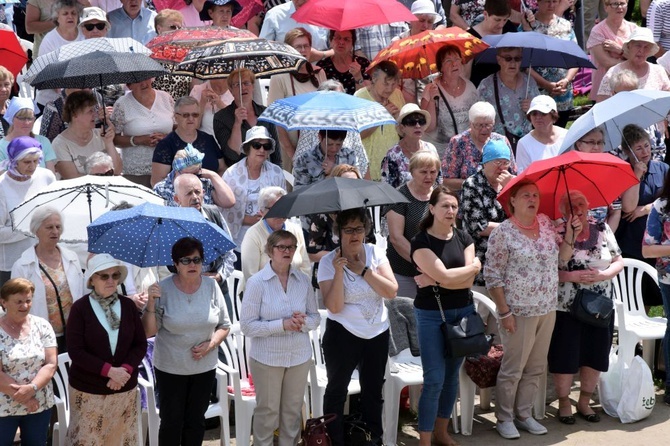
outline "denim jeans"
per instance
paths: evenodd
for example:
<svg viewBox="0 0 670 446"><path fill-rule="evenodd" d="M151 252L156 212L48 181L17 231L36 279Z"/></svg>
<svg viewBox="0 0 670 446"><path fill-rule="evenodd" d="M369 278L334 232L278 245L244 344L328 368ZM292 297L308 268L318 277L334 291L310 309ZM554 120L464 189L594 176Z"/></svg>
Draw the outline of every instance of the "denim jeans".
<svg viewBox="0 0 670 446"><path fill-rule="evenodd" d="M662 347L664 356L664 361L666 373L666 393L670 393L670 285L659 283L663 301L663 305L665 316L668 320L666 327L665 335L663 339Z"/></svg>
<svg viewBox="0 0 670 446"><path fill-rule="evenodd" d="M47 435L51 417L52 409L50 408L43 411L33 414L18 416L6 416L0 417L0 445L11 445L18 428L20 427L21 431L21 446L45 445L47 440Z"/></svg>
<svg viewBox="0 0 670 446"><path fill-rule="evenodd" d="M422 363L424 382L419 404L418 428L419 432L433 432L436 417L447 418L451 416L454 404L458 393L459 373L463 358L456 358L446 357L444 353L445 343L440 326L443 322L439 310L424 310L415 308L418 336ZM461 308L444 310L444 315L448 323L455 322L476 311L473 304Z"/></svg>

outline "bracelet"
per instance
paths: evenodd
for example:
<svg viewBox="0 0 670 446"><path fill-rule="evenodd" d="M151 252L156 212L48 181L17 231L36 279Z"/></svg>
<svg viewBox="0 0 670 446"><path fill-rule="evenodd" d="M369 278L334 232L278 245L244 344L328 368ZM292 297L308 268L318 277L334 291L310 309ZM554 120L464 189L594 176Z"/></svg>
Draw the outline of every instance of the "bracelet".
<svg viewBox="0 0 670 446"><path fill-rule="evenodd" d="M510 311L503 316L499 316L499 318L500 320L513 316L513 314L510 309Z"/></svg>
<svg viewBox="0 0 670 446"><path fill-rule="evenodd" d="M361 79L357 81L357 84L363 84L365 80L362 76Z"/></svg>
<svg viewBox="0 0 670 446"><path fill-rule="evenodd" d="M31 382L30 384L35 393L37 393L38 389L38 388L36 384Z"/></svg>
<svg viewBox="0 0 670 446"><path fill-rule="evenodd" d="M364 277L367 272L369 269L366 265L359 276Z"/></svg>
<svg viewBox="0 0 670 446"><path fill-rule="evenodd" d="M498 313L499 318L500 317L504 317L508 315L513 312L511 310L507 310L509 311L502 313Z"/></svg>
<svg viewBox="0 0 670 446"><path fill-rule="evenodd" d="M131 136L129 141L131 146L134 147L138 146L134 143L134 136Z"/></svg>

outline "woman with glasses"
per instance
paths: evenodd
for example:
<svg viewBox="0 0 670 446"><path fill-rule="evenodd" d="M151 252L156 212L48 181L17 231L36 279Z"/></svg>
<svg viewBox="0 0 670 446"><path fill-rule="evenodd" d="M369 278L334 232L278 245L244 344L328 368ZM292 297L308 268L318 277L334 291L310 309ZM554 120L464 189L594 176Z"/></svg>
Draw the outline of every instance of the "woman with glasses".
<svg viewBox="0 0 670 446"><path fill-rule="evenodd" d="M230 322L223 295L216 281L210 277L203 275L204 248L200 241L190 236L177 241L172 247L172 258L176 273L149 287L147 306L142 317L142 321L147 337L155 336L153 362L160 409L159 443L163 445L202 444L205 429L204 418L215 381L219 347L229 332Z"/></svg>
<svg viewBox="0 0 670 446"><path fill-rule="evenodd" d="M384 299L394 299L398 288L387 258L379 247L364 242L372 223L365 208L358 208L343 211L337 214L335 221L335 230L340 236L340 247L321 258L318 274L319 284L328 313L322 344L328 379L323 404L323 412L337 415L337 419L327 425L333 446L344 446L343 419L344 407L347 397L347 390L353 372L358 366L361 391L361 407L362 419L367 425L373 435L372 444L380 444L383 431L382 418L383 401L382 390L389 349L389 321Z"/></svg>
<svg viewBox="0 0 670 446"><path fill-rule="evenodd" d="M516 154L517 168L519 173L524 170L533 162L554 157L558 155L564 138L567 133L567 130L555 124L559 118L556 103L552 97L544 95L539 95L532 99L529 109L527 113L527 117L533 125L533 130L519 140Z"/></svg>
<svg viewBox="0 0 670 446"><path fill-rule="evenodd" d="M137 424L138 410L136 391L138 370L147 349L146 336L135 303L127 297L118 294L117 287L127 277L127 268L109 254L98 254L90 258L84 278L85 287L91 292L77 300L71 307L66 328L67 349L72 361L69 370L70 418L67 433L66 444L137 444L139 428Z"/></svg>
<svg viewBox="0 0 670 446"><path fill-rule="evenodd" d="M344 87L346 94L353 94L358 90L362 88L366 85L366 80L370 79L366 71L370 61L364 57L354 55L354 49L356 42L356 34L355 30L347 30L339 31L329 30L329 42L334 54L319 61L317 65L324 70L327 79L334 79L340 82Z"/></svg>
<svg viewBox="0 0 670 446"><path fill-rule="evenodd" d="M312 360L312 350L309 332L318 327L321 319L309 276L292 267L292 260L297 248L298 241L292 233L281 229L274 232L268 237L264 249L270 260L262 269L247 281L240 316L241 330L250 342L248 349L249 365L254 381L256 392L256 406L254 410L253 424L254 446L273 446L275 428L279 430L279 446L292 446L296 444L301 432L301 413L308 374Z"/></svg>

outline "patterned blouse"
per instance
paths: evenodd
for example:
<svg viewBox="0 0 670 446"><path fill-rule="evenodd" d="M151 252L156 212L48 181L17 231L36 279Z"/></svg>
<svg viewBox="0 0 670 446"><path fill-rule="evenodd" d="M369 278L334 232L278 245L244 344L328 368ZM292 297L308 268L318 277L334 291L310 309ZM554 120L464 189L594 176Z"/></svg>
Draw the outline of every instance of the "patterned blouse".
<svg viewBox="0 0 670 446"><path fill-rule="evenodd" d="M407 183L412 177L409 168L410 159L404 153L399 144L396 144L390 149L382 160L381 169L381 179L393 187L397 188ZM437 155L437 151L434 145L428 142L420 141L420 150L429 150ZM440 171L436 181L438 185L442 183L442 176Z"/></svg>
<svg viewBox="0 0 670 446"><path fill-rule="evenodd" d="M478 16L484 12L485 0L458 0L453 3L459 7L459 14L463 19L466 23L472 26L474 21Z"/></svg>
<svg viewBox="0 0 670 446"><path fill-rule="evenodd" d="M311 184L326 178L325 170L322 167L325 157L320 145L316 145L309 151L302 152L300 156L294 157L293 162L294 167L293 172L295 186L302 186ZM354 166L358 164L356 154L354 150L343 145L335 157L335 165L348 164Z"/></svg>
<svg viewBox="0 0 670 446"><path fill-rule="evenodd" d="M518 80L516 89L510 89L500 80L496 73L482 80L478 87L480 100L493 104L496 109L496 117L493 131L497 133L504 134L503 122L509 132L519 137L523 136L532 130L532 125L521 108L520 104L521 100L527 97L531 99L541 94L534 79L530 78L530 82L527 74L521 73ZM502 111L502 116L499 116L498 108L496 102L494 82L497 82L499 91L500 107Z"/></svg>
<svg viewBox="0 0 670 446"><path fill-rule="evenodd" d="M482 151L475 144L471 136L471 129L467 130L458 135L454 136L447 147L442 163L442 174L445 179L467 179L481 169L480 165L482 158ZM498 140L503 141L509 146L511 152L511 147L506 137L501 134L493 132L490 137L491 140ZM509 172L516 176L516 164L514 155L512 151Z"/></svg>
<svg viewBox="0 0 670 446"><path fill-rule="evenodd" d="M353 95L356 91L356 81L353 76L349 71L343 73L343 72L338 71L334 64L332 57L329 57L317 62L317 65L324 70L327 79L334 79L342 83L347 94ZM369 60L360 56L354 56L355 61L361 66L361 71L365 80L370 80L370 76L365 72L370 64Z"/></svg>
<svg viewBox="0 0 670 446"><path fill-rule="evenodd" d="M50 277L51 281L44 271L40 271L45 288L48 315L50 323L57 337L64 334L64 322L67 321L73 301L73 297L71 293L66 274L62 262L55 270L44 263L42 265ZM59 299L63 314L61 318L61 314L58 301ZM54 287L54 282L57 287Z"/></svg>
<svg viewBox="0 0 670 446"><path fill-rule="evenodd" d="M535 241L521 233L517 226L509 220L506 220L493 230L488 241L487 261L484 267L484 276L487 289L503 287L507 304L515 315L524 317L541 316L556 310L558 289L558 255L560 238L551 220L544 213L537 216L539 223L539 238Z"/></svg>
<svg viewBox="0 0 670 446"><path fill-rule="evenodd" d="M643 246L662 245L670 245L670 209L667 208L668 205L667 200L659 198L653 203L651 211L647 220L647 225L643 240ZM663 257L659 257L656 261L656 267L658 271L658 278L660 282L670 286L670 255Z"/></svg>

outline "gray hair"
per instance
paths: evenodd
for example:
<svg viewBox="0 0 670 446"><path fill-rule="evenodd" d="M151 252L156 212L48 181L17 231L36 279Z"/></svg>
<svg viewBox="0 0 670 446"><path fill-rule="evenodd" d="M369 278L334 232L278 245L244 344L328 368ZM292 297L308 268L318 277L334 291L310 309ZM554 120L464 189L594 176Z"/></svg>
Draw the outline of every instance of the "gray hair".
<svg viewBox="0 0 670 446"><path fill-rule="evenodd" d="M61 222L61 227L64 228L63 217L61 213L58 209L51 206L46 206L37 208L33 213L30 221L29 228L30 231L34 236L47 218L56 215L60 218Z"/></svg>
<svg viewBox="0 0 670 446"><path fill-rule="evenodd" d="M191 96L182 96L175 101L174 107L174 111L181 110L181 107L185 106L194 105L199 105L198 100Z"/></svg>
<svg viewBox="0 0 670 446"><path fill-rule="evenodd" d="M78 14L78 18L77 23L81 17L81 14L83 10L83 6L77 2L73 0L58 0L52 4L51 11L51 19L58 27L57 17L58 19L58 14L60 10L66 7L71 7L76 9Z"/></svg>
<svg viewBox="0 0 670 446"><path fill-rule="evenodd" d="M577 148L577 143L581 143L582 142L590 135L596 132L599 132L604 139L605 133L604 128L600 127L595 127L587 133L583 135L573 144L574 150L579 151L580 151L578 147Z"/></svg>
<svg viewBox="0 0 670 446"><path fill-rule="evenodd" d="M274 201L287 194L286 190L280 187L276 186L269 186L261 189L258 196L258 205L260 210L265 210L270 202Z"/></svg>
<svg viewBox="0 0 670 446"><path fill-rule="evenodd" d="M473 104L469 110L468 114L469 122L473 123L475 119L480 118L486 118L492 121L495 121L496 114L495 109L491 104L487 102L480 101Z"/></svg>
<svg viewBox="0 0 670 446"><path fill-rule="evenodd" d="M625 91L632 90L639 88L639 78L636 73L631 70L625 69L614 73L610 79L610 87L613 92L616 90L619 91L623 88Z"/></svg>
<svg viewBox="0 0 670 446"><path fill-rule="evenodd" d="M564 217L568 217L570 214L569 204L574 201L580 198L584 199L588 206L588 200L582 192L578 190L572 190L565 193L561 198L559 202L559 210Z"/></svg>
<svg viewBox="0 0 670 446"><path fill-rule="evenodd" d="M87 157L84 164L85 168L85 172L88 176L93 169L95 167L103 165L108 167L108 170L114 168L113 160L112 160L111 156L106 153L102 152L95 152Z"/></svg>
<svg viewBox="0 0 670 446"><path fill-rule="evenodd" d="M320 91L331 91L344 92L344 87L342 83L334 79L327 79L326 81L322 82L319 86L317 90Z"/></svg>

